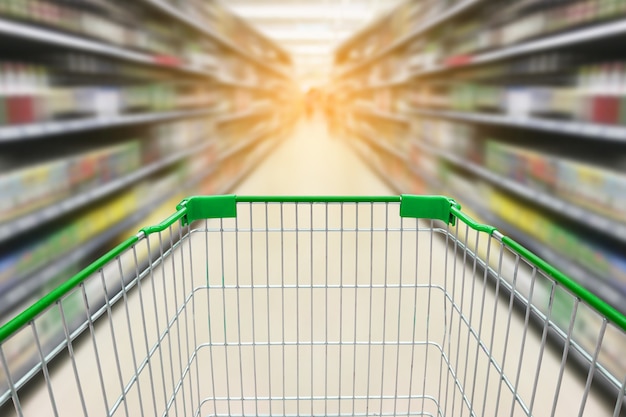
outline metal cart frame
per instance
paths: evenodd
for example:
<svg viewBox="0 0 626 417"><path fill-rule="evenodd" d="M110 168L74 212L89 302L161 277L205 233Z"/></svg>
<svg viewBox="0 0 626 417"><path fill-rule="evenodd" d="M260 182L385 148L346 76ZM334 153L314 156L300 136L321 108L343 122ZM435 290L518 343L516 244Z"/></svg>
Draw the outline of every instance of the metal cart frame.
<svg viewBox="0 0 626 417"><path fill-rule="evenodd" d="M229 195L185 198L173 215L160 224L142 229L0 328L0 410L12 415L51 414L115 415L236 416L383 416L566 415L602 412L614 416L625 415L626 361L619 353L626 344L626 316L493 227L474 222L454 200L439 196L341 197L251 197Z"/></svg>

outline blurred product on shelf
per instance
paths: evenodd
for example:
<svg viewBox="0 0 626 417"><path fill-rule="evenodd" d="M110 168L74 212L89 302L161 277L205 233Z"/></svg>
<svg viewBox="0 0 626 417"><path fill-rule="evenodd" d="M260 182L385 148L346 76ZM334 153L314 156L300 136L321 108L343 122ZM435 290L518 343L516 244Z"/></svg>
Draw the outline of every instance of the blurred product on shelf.
<svg viewBox="0 0 626 417"><path fill-rule="evenodd" d="M284 69L288 68L288 60L285 53L276 49L272 42L261 37L242 21L228 12L220 5L212 1L208 2L195 0L177 1L160 0L153 2L143 1L137 2L131 7L119 1L99 2L84 0L68 3L49 0L0 0L0 16L82 35L126 47L144 51L154 54L155 62L166 65L180 66L185 63L198 68L210 68L220 66L221 57L215 55L212 45L225 46L230 49L241 47L255 58L280 67ZM174 20L163 18L163 14L177 16ZM208 34L210 38L202 37Z"/></svg>
<svg viewBox="0 0 626 417"><path fill-rule="evenodd" d="M173 122L150 127L149 139L135 140L111 147L53 161L42 163L11 171L0 173L0 189L4 198L0 207L0 223L61 200L67 196L95 189L122 177L166 157L179 150L190 149L195 145L203 142L207 134L212 131L212 119L193 120Z"/></svg>
<svg viewBox="0 0 626 417"><path fill-rule="evenodd" d="M209 87L198 84L191 84L187 81L163 80L142 83L135 85L93 85L93 79L84 80L83 85L67 85L72 73L66 68L54 67L55 71L51 73L46 65L37 65L15 62L5 62L0 65L0 124L13 125L47 121L83 118L109 118L137 112L151 112L204 107L214 105L216 100L216 95Z"/></svg>
<svg viewBox="0 0 626 417"><path fill-rule="evenodd" d="M107 148L70 158L66 157L62 159L0 174L0 188L4 197L0 209L0 220L4 221L59 200L71 193L75 193L102 185L137 169L141 165L140 148L140 141L131 141L126 144Z"/></svg>

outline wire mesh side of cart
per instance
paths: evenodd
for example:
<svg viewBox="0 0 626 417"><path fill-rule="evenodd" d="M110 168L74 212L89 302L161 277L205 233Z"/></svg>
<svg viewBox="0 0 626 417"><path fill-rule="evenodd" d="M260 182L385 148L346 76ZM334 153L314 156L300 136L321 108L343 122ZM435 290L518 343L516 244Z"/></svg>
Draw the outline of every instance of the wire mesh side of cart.
<svg viewBox="0 0 626 417"><path fill-rule="evenodd" d="M197 214L188 204L161 225L145 229L43 300L29 312L2 328L0 348L0 415L22 415L314 416L379 416L624 415L625 356L626 338L618 313L600 304L602 314L589 305L588 293L574 294L567 283L560 283L535 264L537 260L491 228L477 225L452 205L450 212L457 220L451 223L400 216L401 198L237 198L236 218L230 210ZM216 218L194 221L192 229L180 224L207 216Z"/></svg>

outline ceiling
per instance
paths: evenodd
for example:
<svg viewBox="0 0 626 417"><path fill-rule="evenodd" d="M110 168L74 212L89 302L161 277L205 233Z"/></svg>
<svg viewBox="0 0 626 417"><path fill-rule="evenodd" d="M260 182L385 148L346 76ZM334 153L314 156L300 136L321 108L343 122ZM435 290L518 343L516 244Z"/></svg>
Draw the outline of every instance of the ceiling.
<svg viewBox="0 0 626 417"><path fill-rule="evenodd" d="M344 40L381 14L398 4L402 0L252 0L227 0L222 3L279 44L292 55L296 74L303 89L324 83L330 71L333 50Z"/></svg>

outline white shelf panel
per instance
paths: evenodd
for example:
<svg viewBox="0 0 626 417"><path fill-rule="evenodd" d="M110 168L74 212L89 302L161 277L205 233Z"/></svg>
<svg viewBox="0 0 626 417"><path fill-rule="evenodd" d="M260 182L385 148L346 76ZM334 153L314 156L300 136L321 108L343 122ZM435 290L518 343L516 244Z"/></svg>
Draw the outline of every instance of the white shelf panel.
<svg viewBox="0 0 626 417"><path fill-rule="evenodd" d="M0 18L0 34L13 37L18 37L27 40L39 42L46 44L94 53L100 54L119 59L153 66L165 69L172 69L202 76L214 77L214 73L212 72L188 66L183 66L165 65L160 63L151 55L135 51L96 40L91 40L78 35L67 34L62 32L37 26L8 20Z"/></svg>
<svg viewBox="0 0 626 417"><path fill-rule="evenodd" d="M6 126L0 127L0 143L5 142L32 139L50 135L67 134L91 130L109 128L130 125L163 121L178 118L194 117L216 113L215 109L202 109L198 110L174 111L165 112L145 113L102 118L94 118L74 120L44 122L13 126Z"/></svg>
<svg viewBox="0 0 626 417"><path fill-rule="evenodd" d="M411 112L420 115L444 118L502 126L507 126L532 130L536 130L582 137L595 140L614 141L621 142L626 141L626 126L612 126L593 123L578 122L572 121L547 120L535 118L516 118L508 116L470 112L446 111L422 110L411 110Z"/></svg>
<svg viewBox="0 0 626 417"><path fill-rule="evenodd" d="M571 30L562 34L550 35L540 39L523 42L517 45L504 47L472 56L470 62L462 65L449 66L441 65L430 69L413 72L412 77L421 77L435 74L454 69L460 69L479 64L494 62L531 53L537 53L570 46L582 43L587 43L601 40L615 36L626 34L626 18L621 20L594 25L594 26Z"/></svg>

